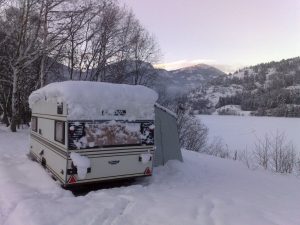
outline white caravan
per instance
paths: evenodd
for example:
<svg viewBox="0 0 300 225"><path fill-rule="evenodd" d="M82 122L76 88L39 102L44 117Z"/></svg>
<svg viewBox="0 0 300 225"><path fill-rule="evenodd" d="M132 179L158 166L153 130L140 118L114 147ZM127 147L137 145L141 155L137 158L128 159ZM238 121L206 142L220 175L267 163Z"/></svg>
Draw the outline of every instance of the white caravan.
<svg viewBox="0 0 300 225"><path fill-rule="evenodd" d="M151 176L152 172L154 153L154 106L158 96L154 91L143 86L137 86L96 82L74 81L65 81L67 82L52 83L32 93L29 98L29 103L32 110L30 155L52 173L53 177L59 181L64 187L71 188L78 185L110 180L147 176Z"/></svg>

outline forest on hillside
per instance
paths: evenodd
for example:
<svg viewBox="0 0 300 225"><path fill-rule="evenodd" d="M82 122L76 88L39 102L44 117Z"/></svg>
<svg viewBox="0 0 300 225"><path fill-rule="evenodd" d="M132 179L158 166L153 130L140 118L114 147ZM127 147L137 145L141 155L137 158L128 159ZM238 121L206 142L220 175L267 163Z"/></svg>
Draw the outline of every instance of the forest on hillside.
<svg viewBox="0 0 300 225"><path fill-rule="evenodd" d="M263 116L297 117L300 117L300 57L290 59L284 60L277 62L273 62L265 63L254 66L244 68L239 70L234 73L224 77L219 77L212 80L210 82L206 87L202 87L194 91L189 98L191 110L200 109L200 112L209 113L216 109L229 105L239 105L242 111L252 111L252 115ZM210 101L210 97L208 93L212 88L215 95L220 94L214 106ZM222 114L226 114L226 110L220 113Z"/></svg>

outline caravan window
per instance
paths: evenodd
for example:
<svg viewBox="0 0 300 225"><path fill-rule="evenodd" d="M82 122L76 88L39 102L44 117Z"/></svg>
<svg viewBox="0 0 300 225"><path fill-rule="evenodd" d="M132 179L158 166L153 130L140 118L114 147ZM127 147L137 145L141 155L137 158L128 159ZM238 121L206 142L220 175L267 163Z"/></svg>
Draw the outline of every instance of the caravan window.
<svg viewBox="0 0 300 225"><path fill-rule="evenodd" d="M63 114L63 103L57 103L57 114Z"/></svg>
<svg viewBox="0 0 300 225"><path fill-rule="evenodd" d="M31 120L31 130L37 132L38 125L37 121L38 123L37 117L32 117Z"/></svg>
<svg viewBox="0 0 300 225"><path fill-rule="evenodd" d="M59 142L63 144L65 143L65 123L62 121L55 121L55 141Z"/></svg>

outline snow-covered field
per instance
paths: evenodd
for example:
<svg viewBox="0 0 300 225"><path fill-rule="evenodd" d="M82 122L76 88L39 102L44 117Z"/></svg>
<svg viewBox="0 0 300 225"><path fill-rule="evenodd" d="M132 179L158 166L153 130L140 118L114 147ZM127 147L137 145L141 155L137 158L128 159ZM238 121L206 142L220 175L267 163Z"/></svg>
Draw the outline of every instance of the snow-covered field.
<svg viewBox="0 0 300 225"><path fill-rule="evenodd" d="M38 164L27 159L29 136L27 130L12 134L0 125L0 225L7 225L101 225L136 225L156 224L169 225L257 225L300 225L299 205L300 199L300 179L292 176L275 175L264 171L251 171L239 162L235 161L216 158L192 152L183 151L184 163L176 162L170 162L164 167L155 168L153 177L138 181L132 186L94 191L84 196L75 197L68 191L61 189Z"/></svg>
<svg viewBox="0 0 300 225"><path fill-rule="evenodd" d="M209 138L211 141L216 137L220 137L228 147L232 151L242 151L246 150L251 151L253 150L258 139L263 139L266 134L275 136L277 132L280 133L284 133L287 142L291 141L293 144L297 152L300 152L300 118L290 118L268 117L240 116L229 116L207 115L199 115L198 117L209 129Z"/></svg>

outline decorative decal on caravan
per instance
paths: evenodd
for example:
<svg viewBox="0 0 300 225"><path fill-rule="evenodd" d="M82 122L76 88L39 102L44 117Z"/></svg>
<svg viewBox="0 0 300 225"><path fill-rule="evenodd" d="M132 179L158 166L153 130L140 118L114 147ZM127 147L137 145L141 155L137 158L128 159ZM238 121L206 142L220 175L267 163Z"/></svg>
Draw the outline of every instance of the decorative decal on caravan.
<svg viewBox="0 0 300 225"><path fill-rule="evenodd" d="M138 145L143 145L141 144L149 145L153 145L154 139L154 127L153 122L136 122L114 121L87 121L85 122L70 122L68 128L69 126L69 149L81 149L111 146Z"/></svg>

